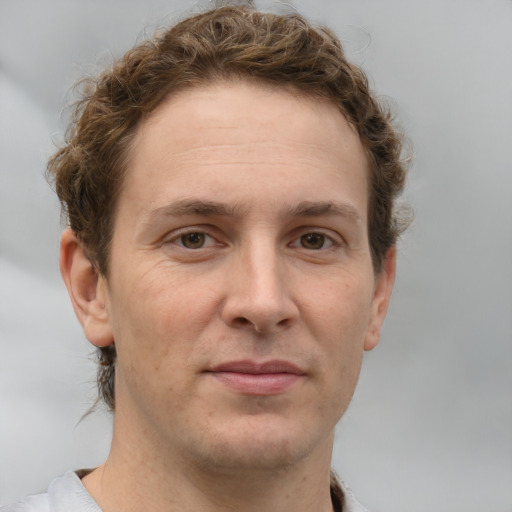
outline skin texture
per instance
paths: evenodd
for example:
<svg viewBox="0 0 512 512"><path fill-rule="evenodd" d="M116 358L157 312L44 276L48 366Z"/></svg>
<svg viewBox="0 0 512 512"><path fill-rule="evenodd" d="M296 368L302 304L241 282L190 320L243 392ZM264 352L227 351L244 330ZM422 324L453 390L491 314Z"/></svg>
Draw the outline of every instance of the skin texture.
<svg viewBox="0 0 512 512"><path fill-rule="evenodd" d="M147 508L158 510L330 510L329 472L335 425L348 406L358 378L363 352L377 345L394 281L395 250L389 250L382 273L374 275L367 233L367 162L358 135L334 105L287 90L240 82L187 90L169 99L140 124L130 155L130 162L117 206L108 279L96 276L71 230L62 237L61 269L86 336L96 347L115 343L118 352L113 448L106 463L83 480L86 486L106 512ZM219 366L241 361L254 367L267 363L273 376L246 376L243 371L219 371ZM293 365L294 370L275 370L282 365Z"/></svg>

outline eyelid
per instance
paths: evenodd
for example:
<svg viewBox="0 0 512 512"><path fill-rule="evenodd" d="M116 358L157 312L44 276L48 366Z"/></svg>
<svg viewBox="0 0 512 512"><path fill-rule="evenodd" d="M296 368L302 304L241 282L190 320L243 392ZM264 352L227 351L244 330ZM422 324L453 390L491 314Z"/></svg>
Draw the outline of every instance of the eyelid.
<svg viewBox="0 0 512 512"><path fill-rule="evenodd" d="M339 247L342 247L346 245L345 239L338 233L330 229L314 227L315 226L309 226L302 228L298 229L294 234L292 241L287 245L294 248L294 244L299 244L302 236L309 234L318 234L323 236L332 243L327 247L319 249L309 249L299 246L297 247L307 251L315 251L319 252L323 250L327 250Z"/></svg>
<svg viewBox="0 0 512 512"><path fill-rule="evenodd" d="M227 244L222 239L221 235L212 231L216 231L211 225L193 225L180 228L174 230L162 238L162 245L171 244L185 251L197 252L203 249L208 249L216 245L221 246ZM295 229L286 246L294 248L297 243L297 247L309 252L315 251L319 252L342 247L347 245L345 239L340 233L328 228L321 228L313 226L307 226ZM323 247L320 249L309 249L299 246L301 237L308 234L318 234L323 236L330 242L328 247ZM204 246L197 249L191 249L184 246L180 241L180 237L192 233L199 233L204 234L207 241Z"/></svg>
<svg viewBox="0 0 512 512"><path fill-rule="evenodd" d="M208 227L203 225L196 226L189 226L172 231L162 239L162 244L172 244L186 251L198 251L202 249L207 249L217 244L221 244L217 237L213 235ZM188 234L192 234L193 233L203 234L205 237L205 244L201 247L197 249L191 249L186 247L180 242L180 238Z"/></svg>

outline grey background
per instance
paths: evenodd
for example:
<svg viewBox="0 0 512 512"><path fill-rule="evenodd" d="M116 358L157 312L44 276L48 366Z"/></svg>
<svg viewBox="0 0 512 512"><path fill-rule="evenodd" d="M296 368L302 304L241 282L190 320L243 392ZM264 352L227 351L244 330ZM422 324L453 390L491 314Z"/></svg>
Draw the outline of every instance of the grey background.
<svg viewBox="0 0 512 512"><path fill-rule="evenodd" d="M378 91L391 102L400 122L413 142L415 155L406 198L415 205L416 222L400 245L399 277L381 345L366 356L360 384L351 407L340 424L333 464L371 510L402 512L512 511L512 165L512 3L508 0L387 0L294 1L299 10L338 31L350 56L367 70ZM110 417L100 412L78 422L95 397L94 366L89 357L91 351L75 319L57 269L59 226L58 205L43 177L45 161L62 137L64 118L60 107L71 98L65 93L80 75L97 70L141 39L145 26L148 33L196 3L183 1L0 0L0 503L6 503L27 494L45 489L51 478L69 469L98 465L109 451Z"/></svg>

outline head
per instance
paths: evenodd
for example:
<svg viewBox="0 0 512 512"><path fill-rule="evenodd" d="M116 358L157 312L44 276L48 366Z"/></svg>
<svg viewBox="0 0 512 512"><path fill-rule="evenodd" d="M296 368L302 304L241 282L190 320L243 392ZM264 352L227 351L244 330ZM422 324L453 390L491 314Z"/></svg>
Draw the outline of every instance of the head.
<svg viewBox="0 0 512 512"><path fill-rule="evenodd" d="M370 90L364 72L346 60L339 40L328 29L315 27L298 14L279 15L259 12L249 7L226 6L188 18L131 50L88 85L83 98L77 105L65 146L57 152L49 162L49 170L71 229L89 258L92 270L108 282L112 270L111 247L120 194L123 188L139 129L162 105L185 92L217 84L247 83L274 90L285 90L305 98L334 106L342 114L359 138L367 162L367 233L374 275L382 272L387 253L393 246L406 223L396 214L395 201L403 188L406 174L401 155L401 139L393 127L390 114L377 100ZM99 387L101 397L114 410L114 374L116 351L113 345L100 347Z"/></svg>

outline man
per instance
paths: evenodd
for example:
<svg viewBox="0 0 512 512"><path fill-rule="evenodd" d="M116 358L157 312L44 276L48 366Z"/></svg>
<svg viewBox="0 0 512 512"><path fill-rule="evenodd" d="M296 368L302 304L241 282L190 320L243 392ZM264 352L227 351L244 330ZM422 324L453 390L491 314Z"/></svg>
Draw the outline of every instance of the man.
<svg viewBox="0 0 512 512"><path fill-rule="evenodd" d="M34 511L280 511L351 512L364 510L330 472L335 426L350 402L359 373L363 352L376 346L389 302L395 274L395 243L404 224L392 207L405 182L400 143L387 115L370 93L363 71L345 61L339 42L328 30L313 27L299 15L262 14L251 8L226 6L192 17L127 53L98 79L78 106L67 143L50 161L49 168L70 226L62 235L60 267L76 313L88 340L100 350L99 385L100 396L114 412L114 436L107 462L92 471L71 472L51 483L49 491L6 509Z"/></svg>

